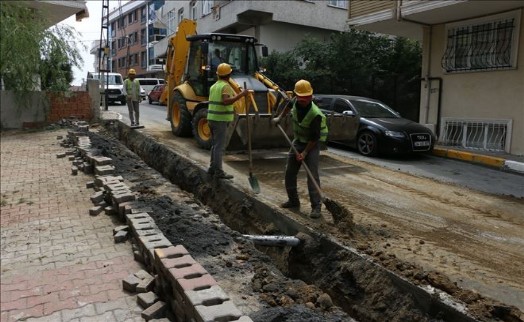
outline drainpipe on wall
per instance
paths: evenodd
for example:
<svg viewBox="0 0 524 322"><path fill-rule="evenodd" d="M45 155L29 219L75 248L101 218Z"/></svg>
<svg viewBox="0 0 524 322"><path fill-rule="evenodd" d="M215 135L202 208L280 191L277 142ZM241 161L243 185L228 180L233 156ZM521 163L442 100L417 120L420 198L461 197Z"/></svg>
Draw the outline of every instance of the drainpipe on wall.
<svg viewBox="0 0 524 322"><path fill-rule="evenodd" d="M424 124L427 124L429 120L430 100L431 88L431 81L435 80L439 80L439 88L437 110L437 119L435 127L435 131L438 138L440 131L441 98L442 92L442 77L431 77L431 60L432 38L433 26L429 24L426 24L412 20L407 19L402 16L402 0L397 0L395 9L396 19L399 23L404 21L416 24L425 27L429 28L428 45L428 53L426 75L424 76L424 80L426 84L427 91L425 109L426 113L425 114Z"/></svg>

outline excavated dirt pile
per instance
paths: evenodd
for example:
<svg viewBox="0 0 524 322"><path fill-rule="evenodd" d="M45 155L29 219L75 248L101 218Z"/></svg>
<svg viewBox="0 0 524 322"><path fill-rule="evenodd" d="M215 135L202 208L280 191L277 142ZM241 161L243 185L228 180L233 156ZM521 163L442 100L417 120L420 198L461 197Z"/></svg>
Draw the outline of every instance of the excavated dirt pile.
<svg viewBox="0 0 524 322"><path fill-rule="evenodd" d="M110 127L108 132L101 128L99 133L90 133L92 146L99 149L102 154L112 158L118 174L130 182L129 186L138 193L140 207L148 210L166 237L174 244L182 244L213 275L239 308L256 321L352 321L351 316L360 321L523 321L519 309L499 304L474 293L462 291L452 282L435 272L426 271L413 264L403 262L394 257L373 249L366 240L370 234L364 226L351 227L351 246L370 257L366 260L354 250L335 244L324 232L301 232L296 229L280 230L272 220L286 220L269 211L263 220L255 210L263 208L255 199L244 196L224 183L209 180L202 170L153 141L130 134L121 138L127 146L142 157L142 160L112 135L120 130ZM296 235L302 242L294 248L256 247L241 234ZM442 298L442 292L428 292L433 286L463 301L468 313L454 302Z"/></svg>

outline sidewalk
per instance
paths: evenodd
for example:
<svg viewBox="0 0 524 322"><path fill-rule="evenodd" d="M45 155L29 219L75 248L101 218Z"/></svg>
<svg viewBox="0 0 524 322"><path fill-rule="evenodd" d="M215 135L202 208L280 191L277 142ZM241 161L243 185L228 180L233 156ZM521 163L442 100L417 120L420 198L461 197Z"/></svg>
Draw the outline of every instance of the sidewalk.
<svg viewBox="0 0 524 322"><path fill-rule="evenodd" d="M93 217L89 215L89 210L93 205L90 200L91 193L85 184L93 178L80 172L75 176L71 174L71 162L66 158L57 158L57 154L66 151L59 144L58 135L66 135L66 129L57 131L1 133L1 209L0 219L1 241L1 292L0 297L1 321L141 321L142 310L137 304L136 296L122 290L122 280L143 268L134 260L131 245L127 243L114 244L112 231L116 224L112 221L112 217L102 214Z"/></svg>
<svg viewBox="0 0 524 322"><path fill-rule="evenodd" d="M435 146L432 153L437 156L469 162L483 165L501 170L517 173L524 174L524 157L520 156L516 156L504 153L494 153L482 151L473 151L454 147L450 148L445 146Z"/></svg>

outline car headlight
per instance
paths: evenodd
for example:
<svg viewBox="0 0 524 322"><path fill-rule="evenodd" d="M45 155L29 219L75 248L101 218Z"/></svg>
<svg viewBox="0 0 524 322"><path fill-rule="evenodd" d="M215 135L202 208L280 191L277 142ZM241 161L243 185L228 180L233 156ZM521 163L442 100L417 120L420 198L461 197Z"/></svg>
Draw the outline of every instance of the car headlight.
<svg viewBox="0 0 524 322"><path fill-rule="evenodd" d="M403 138L405 137L404 133L395 131L385 131L385 135L391 137L399 138Z"/></svg>

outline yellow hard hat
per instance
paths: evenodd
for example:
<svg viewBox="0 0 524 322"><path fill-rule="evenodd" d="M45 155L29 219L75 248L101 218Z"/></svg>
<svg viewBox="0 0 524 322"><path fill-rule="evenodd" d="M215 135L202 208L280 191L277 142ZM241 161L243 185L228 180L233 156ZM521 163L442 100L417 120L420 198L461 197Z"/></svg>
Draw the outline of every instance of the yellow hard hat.
<svg viewBox="0 0 524 322"><path fill-rule="evenodd" d="M135 69L129 69L128 74L131 75L136 75L136 73Z"/></svg>
<svg viewBox="0 0 524 322"><path fill-rule="evenodd" d="M313 90L311 85L309 81L305 80L300 80L296 82L294 89L295 94L298 96L310 96L313 94Z"/></svg>
<svg viewBox="0 0 524 322"><path fill-rule="evenodd" d="M218 65L217 70L217 75L220 76L224 76L229 75L232 71L232 69L230 65L226 63L222 63Z"/></svg>

